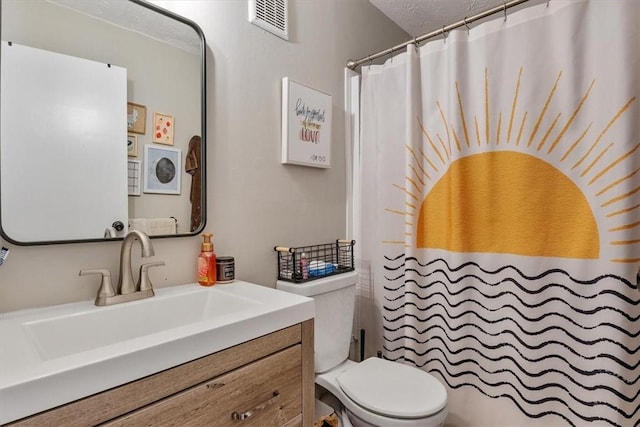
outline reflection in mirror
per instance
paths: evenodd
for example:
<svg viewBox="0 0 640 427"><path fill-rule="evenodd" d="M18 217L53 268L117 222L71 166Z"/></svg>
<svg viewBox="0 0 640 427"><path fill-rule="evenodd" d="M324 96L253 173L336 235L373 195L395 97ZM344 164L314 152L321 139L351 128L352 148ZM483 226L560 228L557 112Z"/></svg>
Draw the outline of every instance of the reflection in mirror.
<svg viewBox="0 0 640 427"><path fill-rule="evenodd" d="M1 39L0 174L0 230L4 239L17 244L71 243L123 237L131 229L139 229L152 236L175 236L195 234L204 228L205 214L205 44L201 29L192 22L139 0L119 1L51 0L1 0Z"/></svg>

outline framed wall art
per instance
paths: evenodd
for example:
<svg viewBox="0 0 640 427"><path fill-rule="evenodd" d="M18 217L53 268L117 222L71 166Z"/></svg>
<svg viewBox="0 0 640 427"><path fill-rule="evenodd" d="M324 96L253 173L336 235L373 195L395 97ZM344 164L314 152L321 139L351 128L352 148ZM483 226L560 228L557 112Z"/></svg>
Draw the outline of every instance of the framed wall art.
<svg viewBox="0 0 640 427"><path fill-rule="evenodd" d="M159 147L145 143L144 166L144 193L174 194L180 194L181 188L181 150L173 148Z"/></svg>
<svg viewBox="0 0 640 427"><path fill-rule="evenodd" d="M152 141L156 143L168 145L174 145L174 120L173 116L168 115L159 113L154 113L153 118L153 137Z"/></svg>
<svg viewBox="0 0 640 427"><path fill-rule="evenodd" d="M127 135L127 151L128 157L137 157L138 155L138 140L136 135Z"/></svg>
<svg viewBox="0 0 640 427"><path fill-rule="evenodd" d="M129 102L127 104L127 131L131 133L145 134L146 124L146 106Z"/></svg>
<svg viewBox="0 0 640 427"><path fill-rule="evenodd" d="M127 170L128 178L128 196L141 196L141 160L128 160L128 172Z"/></svg>
<svg viewBox="0 0 640 427"><path fill-rule="evenodd" d="M331 133L332 111L332 96L328 94L293 81L286 77L282 81L282 164L293 164L323 168L331 168Z"/></svg>

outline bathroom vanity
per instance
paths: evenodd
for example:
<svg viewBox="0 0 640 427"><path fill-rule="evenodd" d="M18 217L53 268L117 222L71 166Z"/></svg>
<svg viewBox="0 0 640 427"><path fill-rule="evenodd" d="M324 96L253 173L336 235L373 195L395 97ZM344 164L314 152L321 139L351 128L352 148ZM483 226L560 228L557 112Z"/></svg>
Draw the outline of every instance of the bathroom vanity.
<svg viewBox="0 0 640 427"><path fill-rule="evenodd" d="M12 341L2 346L0 357L0 414L3 424L12 426L77 425L138 426L142 425L185 426L312 426L314 410L313 327L313 301L307 298L244 282L236 282L207 289L194 284L158 289L156 297L107 307L97 307L88 302L2 314L0 318L0 333ZM145 329L135 333L123 332L123 338L92 343L82 330L91 327L92 322L126 324L145 322L162 323L161 317L170 317L171 310L179 315L159 330ZM60 329L56 342L66 344L63 350L46 343L49 328ZM67 338L63 332L63 323L73 333ZM133 322L131 313L138 313L137 322ZM107 335L119 329L101 331Z"/></svg>
<svg viewBox="0 0 640 427"><path fill-rule="evenodd" d="M10 424L11 426L76 425L134 426L146 425L203 426L207 425L226 426L243 425L266 426L312 426L313 408L313 320L304 322L127 384Z"/></svg>

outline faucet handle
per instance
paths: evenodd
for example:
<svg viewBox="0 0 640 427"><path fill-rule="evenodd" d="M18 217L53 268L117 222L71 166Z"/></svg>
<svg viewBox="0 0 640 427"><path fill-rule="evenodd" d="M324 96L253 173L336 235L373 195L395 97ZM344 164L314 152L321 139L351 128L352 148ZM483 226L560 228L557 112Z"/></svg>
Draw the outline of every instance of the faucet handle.
<svg viewBox="0 0 640 427"><path fill-rule="evenodd" d="M166 262L162 261L157 261L155 262L145 263L140 266L140 272L138 282L136 288L139 291L143 291L152 290L153 287L148 274L148 269L152 267L159 266L164 266Z"/></svg>
<svg viewBox="0 0 640 427"><path fill-rule="evenodd" d="M96 300L114 296L115 292L112 284L110 271L105 269L90 269L86 270L81 270L79 273L80 276L94 274L101 274L102 276L101 285L98 291L97 295Z"/></svg>

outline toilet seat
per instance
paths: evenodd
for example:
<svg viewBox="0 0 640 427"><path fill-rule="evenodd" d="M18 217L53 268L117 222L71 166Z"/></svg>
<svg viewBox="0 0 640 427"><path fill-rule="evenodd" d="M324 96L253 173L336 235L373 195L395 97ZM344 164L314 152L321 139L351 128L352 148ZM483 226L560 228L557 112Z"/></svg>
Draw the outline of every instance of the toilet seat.
<svg viewBox="0 0 640 427"><path fill-rule="evenodd" d="M356 364L336 377L337 382L344 393L354 402L372 412L385 416L403 419L425 418L437 413L447 406L447 392L443 385L434 377L426 372L416 368L379 358L372 357Z"/></svg>

